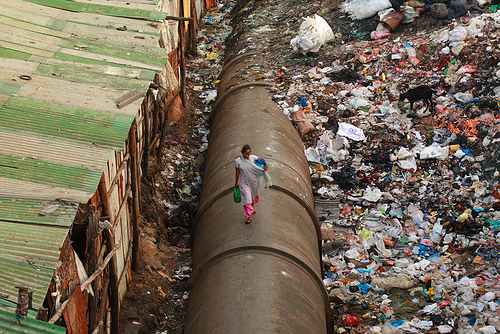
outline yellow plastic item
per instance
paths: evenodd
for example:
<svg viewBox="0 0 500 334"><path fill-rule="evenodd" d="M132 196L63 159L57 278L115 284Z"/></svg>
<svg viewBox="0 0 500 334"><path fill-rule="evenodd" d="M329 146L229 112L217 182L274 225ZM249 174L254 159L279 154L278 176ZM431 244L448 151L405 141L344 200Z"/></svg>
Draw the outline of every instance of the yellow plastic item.
<svg viewBox="0 0 500 334"><path fill-rule="evenodd" d="M213 60L218 58L220 56L217 53L213 52L211 52L206 58L205 60Z"/></svg>

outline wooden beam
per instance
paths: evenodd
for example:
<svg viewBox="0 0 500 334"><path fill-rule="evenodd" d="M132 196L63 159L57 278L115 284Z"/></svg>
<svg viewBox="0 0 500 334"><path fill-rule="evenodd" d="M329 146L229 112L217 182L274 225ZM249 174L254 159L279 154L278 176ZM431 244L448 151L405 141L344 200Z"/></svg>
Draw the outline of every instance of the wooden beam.
<svg viewBox="0 0 500 334"><path fill-rule="evenodd" d="M197 25L197 12L195 0L191 0L190 3L190 12L193 17L193 21L190 21L189 24L190 46L190 51L191 55L196 56L197 54L197 45L196 41Z"/></svg>
<svg viewBox="0 0 500 334"><path fill-rule="evenodd" d="M150 151L154 149L156 142L159 136L158 127L159 129L159 121L158 117L159 111L158 103L156 103L154 104L153 113L153 118L152 135L154 138L152 141L152 142L149 147Z"/></svg>
<svg viewBox="0 0 500 334"><path fill-rule="evenodd" d="M131 176L131 184L133 205L132 210L132 215L133 247L132 251L133 255L132 267L134 271L138 272L139 268L139 238L138 223L140 212L140 205L139 190L140 184L138 176L137 144L136 139L136 133L137 135L135 120L131 127L129 145L130 145L129 149L131 156L130 162ZM148 163L146 160L146 166ZM147 145L145 148L147 149Z"/></svg>
<svg viewBox="0 0 500 334"><path fill-rule="evenodd" d="M106 257L101 265L94 272L84 283L80 285L80 289L82 292L100 275L111 259L120 247L120 244L116 244L110 252ZM63 311L66 307L70 300L74 296L74 291L71 296L65 301L63 303L53 316L52 316L48 322L50 324L54 324L61 316Z"/></svg>
<svg viewBox="0 0 500 334"><path fill-rule="evenodd" d="M107 310L106 316L106 320L105 333L107 334L111 334L111 310L109 307Z"/></svg>
<svg viewBox="0 0 500 334"><path fill-rule="evenodd" d="M166 134L171 128L171 127L168 123L168 110L175 100L178 95L180 94L180 90L177 90L173 95L172 97L167 103L164 108L164 109L161 114L162 116L161 129L161 133L160 144L157 153L157 159L160 160L163 148L165 142Z"/></svg>
<svg viewBox="0 0 500 334"><path fill-rule="evenodd" d="M89 207L90 209L88 229L88 263L88 273L94 273L97 267L98 263L98 234L99 222L98 213L95 206L91 204ZM99 296L97 292L99 286L98 281L92 281L92 288L95 294L89 296L89 300L88 313L89 317L88 324L89 330L94 328L98 324L97 315L98 313L97 308Z"/></svg>
<svg viewBox="0 0 500 334"><path fill-rule="evenodd" d="M190 22L194 20L193 18L189 17L180 17L170 16L166 16L165 20L182 21L188 21Z"/></svg>
<svg viewBox="0 0 500 334"><path fill-rule="evenodd" d="M104 323L102 319L97 325L94 330L93 330L91 334L98 334L102 332L103 327Z"/></svg>
<svg viewBox="0 0 500 334"><path fill-rule="evenodd" d="M127 152L117 171L115 176L108 191L107 192L108 198L109 198L115 187L120 177L121 172L126 168L129 157L130 159L130 154Z"/></svg>
<svg viewBox="0 0 500 334"><path fill-rule="evenodd" d="M151 152L154 148L155 147L157 142L160 138L161 137L161 133L158 133L152 141L148 149Z"/></svg>
<svg viewBox="0 0 500 334"><path fill-rule="evenodd" d="M181 97L184 108L187 108L186 93L186 75L185 52L185 39L186 35L185 30L185 24L181 23L179 26L179 35L180 33L179 42L180 64L181 65L180 72ZM180 8L182 15L185 15L184 1L180 1Z"/></svg>
<svg viewBox="0 0 500 334"><path fill-rule="evenodd" d="M131 246L129 246L129 248L127 252L127 256L125 261L124 264L124 269L120 275L119 279L118 280L118 286L119 286L127 271L126 269L130 263L131 259L132 259L133 251Z"/></svg>
<svg viewBox="0 0 500 334"><path fill-rule="evenodd" d="M119 316L120 312L119 297L119 284L118 275L117 258L115 254L110 261L109 268L109 273L110 293L110 306L111 312L107 321L107 325L110 322L109 330L114 334L119 334ZM105 234L105 238L109 249L114 243L114 237L112 231L106 229Z"/></svg>
<svg viewBox="0 0 500 334"><path fill-rule="evenodd" d="M144 125L143 132L143 159L142 163L143 169L143 173L144 177L148 177L148 169L149 152L148 147L149 149L150 131L150 119L149 115L150 111L147 107L144 113L143 127Z"/></svg>

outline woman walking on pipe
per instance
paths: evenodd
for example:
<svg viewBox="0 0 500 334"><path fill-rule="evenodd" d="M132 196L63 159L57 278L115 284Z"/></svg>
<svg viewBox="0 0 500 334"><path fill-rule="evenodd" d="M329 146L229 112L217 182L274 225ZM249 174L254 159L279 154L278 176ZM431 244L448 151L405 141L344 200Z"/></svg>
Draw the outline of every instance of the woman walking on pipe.
<svg viewBox="0 0 500 334"><path fill-rule="evenodd" d="M265 164L265 160L251 154L251 149L249 145L244 145L241 151L241 156L235 159L235 163L236 175L235 188L240 188L241 194L241 202L244 207L244 215L246 218L246 223L249 224L252 220L252 215L256 213L254 205L259 202L258 191L264 187L268 187L272 185L271 179L267 172L268 168Z"/></svg>

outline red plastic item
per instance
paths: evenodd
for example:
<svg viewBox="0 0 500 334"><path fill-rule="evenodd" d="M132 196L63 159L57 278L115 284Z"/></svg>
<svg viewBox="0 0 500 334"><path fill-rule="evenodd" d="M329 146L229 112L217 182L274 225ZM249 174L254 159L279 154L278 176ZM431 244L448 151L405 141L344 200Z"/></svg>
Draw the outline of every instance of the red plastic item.
<svg viewBox="0 0 500 334"><path fill-rule="evenodd" d="M450 304L450 302L448 301L444 301L439 303L438 302L438 306L441 308L445 308L444 307Z"/></svg>
<svg viewBox="0 0 500 334"><path fill-rule="evenodd" d="M351 325L356 326L358 324L358 320L357 317L349 315L350 314L346 314L346 320L345 318L346 323Z"/></svg>

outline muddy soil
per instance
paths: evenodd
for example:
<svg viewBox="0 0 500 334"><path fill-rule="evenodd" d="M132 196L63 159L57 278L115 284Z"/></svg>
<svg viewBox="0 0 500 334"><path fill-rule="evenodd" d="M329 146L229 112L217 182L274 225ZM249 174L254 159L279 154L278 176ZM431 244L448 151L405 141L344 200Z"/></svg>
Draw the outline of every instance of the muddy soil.
<svg viewBox="0 0 500 334"><path fill-rule="evenodd" d="M199 104L198 94L190 93L189 96L191 104L181 120L170 128L160 162L154 156L149 159L149 175L142 180L141 199L140 243L139 247L140 269L133 277L120 314L120 333L130 334L149 333L182 333L184 319L189 292L186 283L191 270L191 258L189 229L197 209L199 189L192 184L201 184L201 164L203 153L198 150L203 138L197 130L200 123L205 123L205 115L197 112L195 107ZM189 191L182 192L183 188Z"/></svg>

